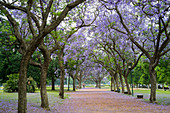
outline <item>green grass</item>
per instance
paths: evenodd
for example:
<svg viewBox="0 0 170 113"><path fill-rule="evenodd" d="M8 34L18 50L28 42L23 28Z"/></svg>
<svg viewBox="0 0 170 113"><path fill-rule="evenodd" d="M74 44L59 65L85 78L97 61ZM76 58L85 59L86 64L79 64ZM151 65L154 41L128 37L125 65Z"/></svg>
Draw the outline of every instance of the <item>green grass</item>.
<svg viewBox="0 0 170 113"><path fill-rule="evenodd" d="M17 92L11 93L5 92L2 90L0 90L0 102L2 101L15 102L15 104L18 100L18 94ZM47 89L48 99L50 104L53 104L57 102L60 104L62 104L64 100L59 98L59 90L57 90L53 91L48 88ZM27 102L33 104L40 105L41 101L40 90L38 89L36 89L35 93L27 93ZM68 94L64 94L64 99L69 98L69 95Z"/></svg>
<svg viewBox="0 0 170 113"><path fill-rule="evenodd" d="M147 94L150 94L150 89L138 89L133 91L136 93ZM170 91L158 90L160 89L156 90L156 94L158 95L161 94L170 95Z"/></svg>
<svg viewBox="0 0 170 113"><path fill-rule="evenodd" d="M157 103L157 104L162 105L170 105L170 91L166 91L159 89L157 90L156 91L156 95L157 101L156 99ZM134 88L134 97L137 97L137 94L143 94L144 96L144 100L145 102L149 102L150 94L150 89L145 88L147 89L141 88L143 89L137 88L139 89ZM127 91L126 86L124 90ZM129 96L131 96L130 94ZM120 88L121 90L121 87Z"/></svg>
<svg viewBox="0 0 170 113"><path fill-rule="evenodd" d="M160 89L156 90L156 95L157 101L156 99L157 103L157 104L162 105L170 105L170 91L158 90ZM137 94L143 94L144 96L144 101L149 102L150 94L150 89L136 89L138 90L134 90L134 95L136 98Z"/></svg>
<svg viewBox="0 0 170 113"><path fill-rule="evenodd" d="M18 93L11 93L3 92L3 90L0 90L0 101L14 101L14 102L18 100Z"/></svg>

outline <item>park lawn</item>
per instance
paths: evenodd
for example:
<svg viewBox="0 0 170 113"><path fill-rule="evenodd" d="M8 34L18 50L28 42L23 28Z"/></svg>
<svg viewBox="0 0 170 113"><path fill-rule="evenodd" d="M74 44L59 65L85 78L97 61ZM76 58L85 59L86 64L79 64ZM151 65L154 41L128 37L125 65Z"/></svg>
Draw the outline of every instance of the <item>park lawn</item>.
<svg viewBox="0 0 170 113"><path fill-rule="evenodd" d="M69 88L69 91L68 90L68 88L66 87L64 87L64 92L69 92L74 91L73 90L73 88ZM52 91L51 88L51 86L48 86L46 87L47 91ZM55 91L58 91L58 93L60 88L59 87L55 87ZM39 89L38 88L38 90L39 90Z"/></svg>
<svg viewBox="0 0 170 113"><path fill-rule="evenodd" d="M156 90L157 104L162 105L170 105L170 91L165 91L161 89L158 89ZM145 102L149 102L150 94L150 89L144 88L134 88L133 92L134 90L134 97L137 97L137 94L143 94L144 96L144 100ZM126 87L125 90L126 92ZM130 94L129 96L131 96ZM121 87L120 88L121 90Z"/></svg>
<svg viewBox="0 0 170 113"><path fill-rule="evenodd" d="M7 102L11 104L13 103L13 105L11 105L12 109L17 109L16 103L18 102L18 94L17 92L11 93L5 92L2 90L0 90L0 104L3 104L5 101L5 103ZM27 103L31 105L33 107L35 107L40 106L41 102L40 90L38 89L36 89L35 93L27 93ZM64 100L59 98L59 91L57 90L54 91L50 90L47 88L48 98L50 107L56 106L55 105L56 103L61 104L62 104ZM69 95L67 94L63 95L65 96L65 99L69 97Z"/></svg>
<svg viewBox="0 0 170 113"><path fill-rule="evenodd" d="M156 92L157 102L159 105L170 105L170 91L159 90L159 88ZM134 95L136 98L137 94L143 94L144 96L144 100L147 102L149 102L150 93L150 89L135 89L134 91Z"/></svg>
<svg viewBox="0 0 170 113"><path fill-rule="evenodd" d="M18 98L18 93L11 93L3 92L3 90L0 90L0 102L5 101L12 101L16 102Z"/></svg>

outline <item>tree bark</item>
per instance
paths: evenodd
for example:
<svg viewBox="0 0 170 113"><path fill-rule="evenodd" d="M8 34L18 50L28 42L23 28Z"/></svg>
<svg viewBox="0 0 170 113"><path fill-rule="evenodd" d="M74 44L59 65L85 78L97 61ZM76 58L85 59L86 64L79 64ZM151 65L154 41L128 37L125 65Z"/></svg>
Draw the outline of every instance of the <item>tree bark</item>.
<svg viewBox="0 0 170 113"><path fill-rule="evenodd" d="M48 66L44 65L43 65L41 69L41 83L40 81L41 87L40 93L41 95L41 107L46 109L49 110L50 110L49 105L47 93L46 86L46 80L47 76ZM45 61L44 63L46 63Z"/></svg>
<svg viewBox="0 0 170 113"><path fill-rule="evenodd" d="M27 75L27 68L30 58L31 55L23 55L22 58L20 66L19 77L18 93L18 113L26 113L27 111L27 100L26 89Z"/></svg>
<svg viewBox="0 0 170 113"><path fill-rule="evenodd" d="M81 86L81 82L82 80L80 76L79 83L79 89L83 88Z"/></svg>
<svg viewBox="0 0 170 113"><path fill-rule="evenodd" d="M119 90L118 80L117 75L116 73L114 76L114 77L116 85L117 91Z"/></svg>
<svg viewBox="0 0 170 113"><path fill-rule="evenodd" d="M154 103L156 100L156 73L154 67L153 68L151 63L149 66L150 77L151 81L150 79L151 83L151 87L150 98L150 102Z"/></svg>
<svg viewBox="0 0 170 113"><path fill-rule="evenodd" d="M39 48L41 51L43 55L44 59L44 62L45 63L41 64L41 76L40 81L41 87L40 85L41 89L40 91L41 97L41 107L47 109L45 110L50 110L49 105L47 93L46 86L46 82L48 70L49 65L51 61L51 52L49 51L48 50L45 46L44 43L41 43L40 47L39 45Z"/></svg>
<svg viewBox="0 0 170 113"><path fill-rule="evenodd" d="M113 76L111 76L111 91L113 91L113 83L114 85L113 80Z"/></svg>
<svg viewBox="0 0 170 113"><path fill-rule="evenodd" d="M76 87L75 82L76 81L75 76L72 77L73 81L73 91L76 91Z"/></svg>
<svg viewBox="0 0 170 113"><path fill-rule="evenodd" d="M114 81L114 79L113 79L114 91L116 90L116 85Z"/></svg>
<svg viewBox="0 0 170 113"><path fill-rule="evenodd" d="M124 86L123 79L121 74L119 74L122 87L122 93L124 93Z"/></svg>
<svg viewBox="0 0 170 113"><path fill-rule="evenodd" d="M69 74L68 83L68 92L70 89L69 90L70 87L70 76Z"/></svg>
<svg viewBox="0 0 170 113"><path fill-rule="evenodd" d="M99 88L99 85L97 80L95 81L96 83L96 88Z"/></svg>
<svg viewBox="0 0 170 113"><path fill-rule="evenodd" d="M59 95L61 99L64 99L64 77L65 75L63 61L63 50L62 48L59 55L59 59L60 73L60 86Z"/></svg>
<svg viewBox="0 0 170 113"><path fill-rule="evenodd" d="M101 80L99 78L98 85L99 83L99 87L101 90Z"/></svg>
<svg viewBox="0 0 170 113"><path fill-rule="evenodd" d="M123 77L125 78L126 88L127 86L128 95L132 95L131 94L130 88L128 82L127 77Z"/></svg>
<svg viewBox="0 0 170 113"><path fill-rule="evenodd" d="M52 77L52 90L55 90L55 79L53 74Z"/></svg>

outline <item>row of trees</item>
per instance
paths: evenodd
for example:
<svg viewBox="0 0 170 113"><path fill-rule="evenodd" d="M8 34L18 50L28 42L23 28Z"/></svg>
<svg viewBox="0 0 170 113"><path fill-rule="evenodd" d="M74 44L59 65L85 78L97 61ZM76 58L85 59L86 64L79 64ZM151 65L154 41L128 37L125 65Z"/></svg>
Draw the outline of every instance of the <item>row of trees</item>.
<svg viewBox="0 0 170 113"><path fill-rule="evenodd" d="M100 64L106 68L109 72L109 73L113 75L115 80L117 79L117 72L124 77L128 92L130 95L130 89L127 80L128 75L130 71L128 68L129 65L132 64L132 69L134 69L138 63L142 55L146 56L147 60L149 63L149 70L151 87L150 100L152 102L156 101L156 73L155 69L159 62L161 57L168 55L170 38L169 35L170 34L169 29L169 21L170 21L168 13L169 7L167 1L118 1L110 1L100 0L101 5L100 10L99 18L95 21L96 26L91 29L91 34L89 35L93 38L90 45L95 45L95 49L100 51L96 51L93 53L91 53L93 57L95 62ZM120 77L119 75L122 86L124 86L121 75Z"/></svg>
<svg viewBox="0 0 170 113"><path fill-rule="evenodd" d="M124 91L124 80L129 94L131 94L128 82L128 76L130 71L127 66L132 65L132 70L136 69L142 56L145 56L148 63L148 68L150 76L151 90L150 101L152 102L156 101L156 80L159 74L156 74L155 68L160 62L160 57L168 57L170 48L169 16L168 14L169 8L168 1L159 1L155 0L151 1L150 0L146 1L142 0L140 1L130 0L126 1L114 0L116 1L108 0L100 0L96 1L90 0L72 0L74 1L66 0L61 1L59 0L49 0L48 2L43 0L35 1L37 0L11 0L13 1L4 0L0 2L0 10L1 18L4 18L2 26L8 25L10 27L4 28L3 37L3 41L1 39L2 51L11 50L17 50L15 56L19 55L21 59L19 60L20 64L19 69L18 112L23 113L27 112L26 87L27 76L29 73L29 68L33 67L40 70L41 105L44 108L49 109L48 97L47 95L46 86L47 74L50 75L52 81L53 81L58 72L60 76L60 91L59 96L64 99L64 83L65 75L67 75L73 79L73 90L75 90L75 80L77 79L81 85L81 81L88 79L95 81L97 86L99 85L103 77L110 75L112 83L114 82L116 88L119 90L118 81L119 78L122 88L122 94ZM2 53L7 60L9 55ZM4 72L4 80L6 74ZM165 68L165 73L168 72Z"/></svg>

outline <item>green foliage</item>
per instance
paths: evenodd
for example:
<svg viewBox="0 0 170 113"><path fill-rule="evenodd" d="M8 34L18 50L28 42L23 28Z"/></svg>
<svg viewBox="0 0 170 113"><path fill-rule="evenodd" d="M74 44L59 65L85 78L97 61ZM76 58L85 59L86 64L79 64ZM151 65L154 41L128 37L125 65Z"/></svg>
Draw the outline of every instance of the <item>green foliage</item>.
<svg viewBox="0 0 170 113"><path fill-rule="evenodd" d="M139 61L138 65L135 67L132 73L133 77L133 80L134 84L144 84L146 85L150 83L150 77L149 68L149 64L148 62L140 61ZM160 84L168 84L166 85L170 84L170 64L169 66L170 57L169 59L161 58L159 63L157 67L155 68L157 76L157 83ZM130 77L128 77L129 82L130 81Z"/></svg>
<svg viewBox="0 0 170 113"><path fill-rule="evenodd" d="M163 84L170 84L170 75L169 77L170 73L170 65L169 64L170 58L165 60L166 59L161 58L163 59L160 59L160 62L156 68L157 75L157 79L158 83Z"/></svg>
<svg viewBox="0 0 170 113"><path fill-rule="evenodd" d="M145 62L143 64L142 62L142 66L141 64L143 72L140 78L139 83L144 84L149 84L150 83L150 79L149 68L149 63Z"/></svg>
<svg viewBox="0 0 170 113"><path fill-rule="evenodd" d="M18 90L18 84L19 78L19 74L17 73L18 74L13 74L7 75L7 76L9 80L5 81L7 82L3 84L4 90L3 88L4 92L17 92ZM32 77L29 77L27 80L27 92L33 92L31 93L35 92L35 89L37 85L36 84L36 83Z"/></svg>
<svg viewBox="0 0 170 113"><path fill-rule="evenodd" d="M14 73L18 73L19 71L21 56L21 55L17 53L17 54L14 53L10 51L6 51L6 52L1 54L0 52L0 62L1 60L0 67L0 78L2 79L1 83L3 83L7 81L8 79L9 78L5 75L9 75Z"/></svg>
<svg viewBox="0 0 170 113"><path fill-rule="evenodd" d="M9 75L14 73L18 73L19 69L20 62L21 56L20 54L16 52L17 48L15 44L16 44L16 36L15 38L12 34L11 36L12 32L11 29L10 24L7 20L3 19L2 19L0 23L0 63L1 61L0 66L0 79L1 77L0 84L1 84L7 81L8 79L9 78L5 75ZM16 51L13 51L14 50Z"/></svg>
<svg viewBox="0 0 170 113"><path fill-rule="evenodd" d="M37 87L36 81L31 77L30 76L27 80L27 92L34 93L35 91L36 86Z"/></svg>
<svg viewBox="0 0 170 113"><path fill-rule="evenodd" d="M147 62L139 61L138 65L133 69L135 70L132 70L133 83L136 84L143 84L148 85L150 82L149 65L149 63ZM128 81L130 81L130 76L128 76Z"/></svg>
<svg viewBox="0 0 170 113"><path fill-rule="evenodd" d="M34 67L36 66L29 65L27 73L27 77L32 77L36 82L38 87L40 87L40 71L39 67Z"/></svg>
<svg viewBox="0 0 170 113"><path fill-rule="evenodd" d="M3 84L4 88L3 90L6 92L13 92L18 91L18 86L19 74L11 74L6 76L10 79L8 80L7 81L7 82Z"/></svg>

